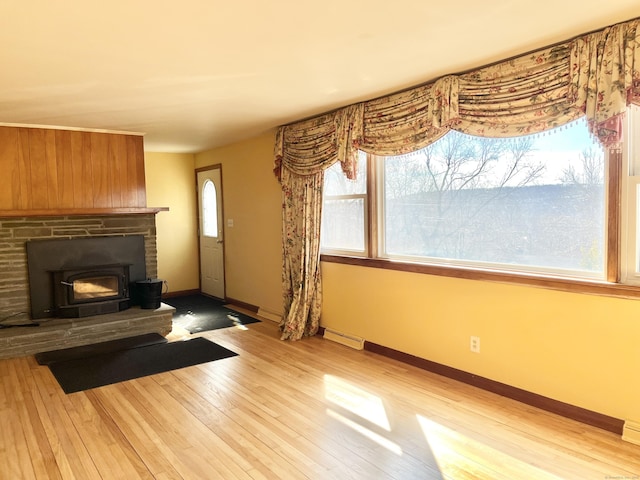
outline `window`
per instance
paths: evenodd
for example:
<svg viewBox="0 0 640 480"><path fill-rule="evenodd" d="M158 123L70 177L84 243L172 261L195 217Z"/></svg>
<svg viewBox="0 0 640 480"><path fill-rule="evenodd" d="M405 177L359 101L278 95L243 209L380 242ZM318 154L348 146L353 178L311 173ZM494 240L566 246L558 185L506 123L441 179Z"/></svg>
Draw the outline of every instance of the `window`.
<svg viewBox="0 0 640 480"><path fill-rule="evenodd" d="M337 253L364 256L368 253L367 242L367 231L368 215L366 154L360 151L357 170L359 175L355 181L347 179L343 173L339 162L325 171L321 242L321 250Z"/></svg>
<svg viewBox="0 0 640 480"><path fill-rule="evenodd" d="M204 237L218 237L217 199L215 186L213 182L207 179L203 185L202 194L202 221L203 225L202 228Z"/></svg>
<svg viewBox="0 0 640 480"><path fill-rule="evenodd" d="M580 120L555 130L536 135L505 139L479 138L452 131L426 148L402 156L378 157L362 153L358 172L369 171L355 182L345 179L338 163L326 171L322 237L321 246L323 255L360 256L384 262L430 265L598 281L607 281L608 210L607 205L607 152L590 136L585 120ZM627 249L635 264L626 276L640 279L640 249L633 234ZM638 178L625 186L633 192L634 202L640 183L640 159L636 159ZM640 127L631 135L640 138Z"/></svg>

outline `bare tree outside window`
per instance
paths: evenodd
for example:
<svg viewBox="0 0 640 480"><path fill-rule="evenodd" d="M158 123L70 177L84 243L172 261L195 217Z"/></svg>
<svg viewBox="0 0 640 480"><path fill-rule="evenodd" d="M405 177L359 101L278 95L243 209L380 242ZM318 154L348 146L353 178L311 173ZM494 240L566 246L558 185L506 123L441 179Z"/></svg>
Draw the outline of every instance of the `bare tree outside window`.
<svg viewBox="0 0 640 480"><path fill-rule="evenodd" d="M564 169L560 178L561 183L571 185L600 185L604 184L604 156L601 149L595 147L591 147L583 150L580 154L577 165L573 163L569 165Z"/></svg>
<svg viewBox="0 0 640 480"><path fill-rule="evenodd" d="M385 158L385 189L387 230L387 252L413 255L457 258L472 255L473 247L482 238L475 230L484 229L483 225L487 225L487 213L505 197L513 194L515 188L534 184L544 171L542 163L531 158L533 139L525 137L513 139L494 139L474 137L455 132L451 132L441 140L421 150L407 155Z"/></svg>
<svg viewBox="0 0 640 480"><path fill-rule="evenodd" d="M425 257L443 260L480 262L598 272L603 272L604 224L604 156L600 149L583 149L576 163L576 152L549 151L540 147L539 138L532 136L509 139L497 139L473 137L456 132L451 132L435 143L412 154L384 158L384 255L391 257ZM559 176L552 173L559 170L563 173Z"/></svg>
<svg viewBox="0 0 640 480"><path fill-rule="evenodd" d="M585 215L589 210L597 212L603 210L603 203L605 172L605 163L604 154L600 148L590 147L583 150L576 162L571 163L564 169L560 178L561 183L568 186L579 192L582 199L581 203ZM590 245L586 242L580 246L581 256L581 266L587 270L595 270L603 265L603 244L594 237ZM582 219L588 225L592 223L587 217ZM585 238L589 233L584 233Z"/></svg>

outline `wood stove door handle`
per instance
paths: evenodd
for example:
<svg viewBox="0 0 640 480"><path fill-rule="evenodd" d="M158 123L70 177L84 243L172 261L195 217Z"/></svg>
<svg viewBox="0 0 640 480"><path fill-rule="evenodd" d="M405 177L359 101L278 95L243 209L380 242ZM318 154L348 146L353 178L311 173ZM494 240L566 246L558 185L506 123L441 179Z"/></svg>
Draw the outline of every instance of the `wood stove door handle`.
<svg viewBox="0 0 640 480"><path fill-rule="evenodd" d="M71 287L75 286L73 282L69 282L61 281L60 283L63 285Z"/></svg>

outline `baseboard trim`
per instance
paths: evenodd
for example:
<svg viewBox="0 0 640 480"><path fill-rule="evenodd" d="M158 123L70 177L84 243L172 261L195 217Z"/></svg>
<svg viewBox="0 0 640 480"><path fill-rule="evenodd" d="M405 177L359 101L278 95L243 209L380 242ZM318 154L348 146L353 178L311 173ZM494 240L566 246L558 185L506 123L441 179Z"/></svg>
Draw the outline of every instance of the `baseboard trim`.
<svg viewBox="0 0 640 480"><path fill-rule="evenodd" d="M259 306L257 313L257 315L261 317L269 320L275 323L280 323L282 319L282 315L265 309L260 307Z"/></svg>
<svg viewBox="0 0 640 480"><path fill-rule="evenodd" d="M253 313L257 314L259 307L230 297L225 297L225 302L229 304L232 304L250 311Z"/></svg>
<svg viewBox="0 0 640 480"><path fill-rule="evenodd" d="M163 293L162 296L163 298L167 298L183 296L190 295L196 295L201 293L199 289L193 289L191 290L187 290Z"/></svg>
<svg viewBox="0 0 640 480"><path fill-rule="evenodd" d="M622 436L625 421L556 400L534 393L438 363L367 341L365 341L364 350L390 358L482 389L567 418L578 421Z"/></svg>

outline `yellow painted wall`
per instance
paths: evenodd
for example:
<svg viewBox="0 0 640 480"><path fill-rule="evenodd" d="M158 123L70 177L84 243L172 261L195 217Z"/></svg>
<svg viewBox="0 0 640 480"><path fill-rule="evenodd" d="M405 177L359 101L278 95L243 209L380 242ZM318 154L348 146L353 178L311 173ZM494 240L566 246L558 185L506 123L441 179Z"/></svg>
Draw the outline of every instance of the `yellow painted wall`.
<svg viewBox="0 0 640 480"><path fill-rule="evenodd" d="M324 294L322 325L365 338L369 341L578 406L622 419L640 419L640 301L570 293L527 287L326 263L322 263ZM480 336L481 353L472 353L469 347L470 335Z"/></svg>
<svg viewBox="0 0 640 480"><path fill-rule="evenodd" d="M280 185L272 172L275 131L246 141L196 154L196 168L218 164L222 164L222 183L224 212L225 264L226 296L261 308L278 315L282 313L281 272L281 206ZM233 227L228 226L228 220L233 220Z"/></svg>
<svg viewBox="0 0 640 480"><path fill-rule="evenodd" d="M147 205L151 207L170 207L168 212L163 211L156 215L158 268L158 277L167 281L170 292L199 289L199 271L197 245L197 219L195 189L194 155L188 154L159 153L145 152L145 169Z"/></svg>

